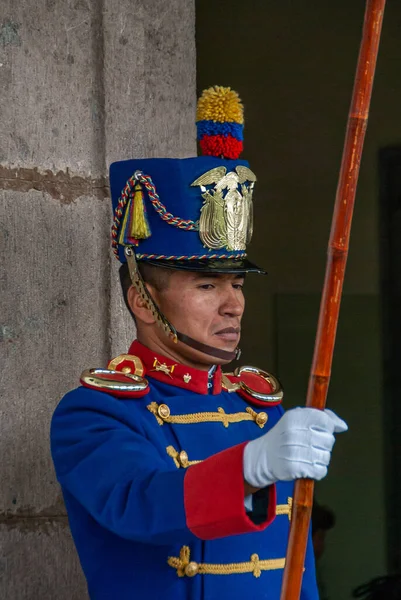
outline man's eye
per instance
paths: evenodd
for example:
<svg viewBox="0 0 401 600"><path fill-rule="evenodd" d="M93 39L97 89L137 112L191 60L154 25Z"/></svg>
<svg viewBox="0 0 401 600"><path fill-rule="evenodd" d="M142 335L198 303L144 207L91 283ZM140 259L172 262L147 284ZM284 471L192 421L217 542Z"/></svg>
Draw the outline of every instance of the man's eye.
<svg viewBox="0 0 401 600"><path fill-rule="evenodd" d="M212 289L215 287L213 284L203 284L198 286L199 289L203 289L207 290Z"/></svg>
<svg viewBox="0 0 401 600"><path fill-rule="evenodd" d="M239 290L243 290L244 285L242 284L233 284L233 288Z"/></svg>

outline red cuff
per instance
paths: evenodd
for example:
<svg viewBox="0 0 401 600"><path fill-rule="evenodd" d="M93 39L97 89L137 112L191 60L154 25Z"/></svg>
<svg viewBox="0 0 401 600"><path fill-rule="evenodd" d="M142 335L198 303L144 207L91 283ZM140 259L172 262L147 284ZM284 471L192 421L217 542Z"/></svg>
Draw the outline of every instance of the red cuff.
<svg viewBox="0 0 401 600"><path fill-rule="evenodd" d="M187 525L191 532L199 538L205 540L209 540L228 536L254 532L263 530L274 520L276 512L276 490L275 485L270 486L266 519L263 523L256 525L247 517L244 502L243 455L246 442L214 455L200 463L188 468L184 480L184 500Z"/></svg>

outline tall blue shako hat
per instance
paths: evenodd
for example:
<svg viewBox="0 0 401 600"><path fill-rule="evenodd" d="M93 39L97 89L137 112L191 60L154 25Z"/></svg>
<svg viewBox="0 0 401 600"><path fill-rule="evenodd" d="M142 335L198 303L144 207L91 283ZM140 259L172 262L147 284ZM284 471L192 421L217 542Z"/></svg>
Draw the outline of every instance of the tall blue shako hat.
<svg viewBox="0 0 401 600"><path fill-rule="evenodd" d="M150 295L142 279L138 265L142 262L166 268L219 273L266 273L247 259L246 248L252 236L253 211L252 198L256 178L247 161L239 159L243 146L243 107L237 93L229 88L215 86L204 91L199 99L197 109L197 124L198 140L203 156L183 159L135 159L116 162L110 165L110 184L114 215L112 230L112 244L115 255L123 263L127 261L132 282L144 298L164 329L175 341L179 340L201 351L231 361L236 354L206 346L175 330L160 311Z"/></svg>

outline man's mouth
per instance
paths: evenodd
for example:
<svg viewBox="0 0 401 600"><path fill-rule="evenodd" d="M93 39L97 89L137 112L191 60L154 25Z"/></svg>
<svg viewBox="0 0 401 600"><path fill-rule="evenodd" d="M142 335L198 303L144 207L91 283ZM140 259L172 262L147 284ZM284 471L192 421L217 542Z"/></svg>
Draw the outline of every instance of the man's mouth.
<svg viewBox="0 0 401 600"><path fill-rule="evenodd" d="M216 332L215 335L216 335L221 339L228 341L237 341L239 337L240 332L240 328L239 327L233 328L235 327L227 327Z"/></svg>

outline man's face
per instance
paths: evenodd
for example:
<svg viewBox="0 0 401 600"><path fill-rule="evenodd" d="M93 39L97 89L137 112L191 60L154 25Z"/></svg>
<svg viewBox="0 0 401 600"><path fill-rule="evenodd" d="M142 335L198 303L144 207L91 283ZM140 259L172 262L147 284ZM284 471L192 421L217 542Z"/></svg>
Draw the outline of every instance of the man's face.
<svg viewBox="0 0 401 600"><path fill-rule="evenodd" d="M241 322L245 304L243 292L244 276L231 274L205 274L186 271L174 271L170 277L168 287L161 292L151 291L162 312L178 331L204 344L230 352L234 351L239 343ZM179 350L186 358L207 363L222 363L226 361L204 356L199 352L179 342Z"/></svg>

